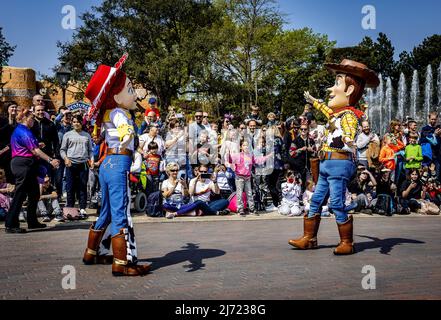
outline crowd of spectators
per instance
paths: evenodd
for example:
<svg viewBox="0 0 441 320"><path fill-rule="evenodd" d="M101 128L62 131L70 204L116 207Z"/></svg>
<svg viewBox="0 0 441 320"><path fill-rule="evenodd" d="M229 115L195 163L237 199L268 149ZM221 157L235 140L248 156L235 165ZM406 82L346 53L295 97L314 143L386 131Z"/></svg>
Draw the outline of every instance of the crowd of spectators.
<svg viewBox="0 0 441 320"><path fill-rule="evenodd" d="M131 170L131 182L135 193L143 192L148 196L156 194L158 216L170 218L181 216L246 214L258 215L268 211L275 211L288 216L300 216L309 210L309 203L318 177L317 158L326 128L317 121L311 106L307 105L302 114L283 119L273 111L263 117L258 106L252 106L248 115L227 113L219 118L199 109L192 116L178 112L170 106L166 113L159 108L156 98L152 98L137 126L136 150ZM13 210L16 217L20 210L30 226L37 228L43 226L37 220L37 214L46 222L53 220L64 221L63 208L79 207L81 218L87 218L87 208L99 210L100 200L98 173L100 165L106 154L106 146L102 138L93 134L93 127L82 113L60 108L57 114L48 114L43 97L36 95L30 107L20 106L13 101L3 102L0 119L0 219L4 219L8 211ZM441 203L440 165L441 159L441 128L436 112L429 114L428 124L423 126L414 119L393 120L384 134L372 132L369 120L365 116L359 125L360 131L356 140L357 172L347 187L346 202L348 210L370 214L390 215L411 213L438 214ZM324 203L322 215L327 216L332 214ZM18 227L15 219L6 222L11 227Z"/></svg>

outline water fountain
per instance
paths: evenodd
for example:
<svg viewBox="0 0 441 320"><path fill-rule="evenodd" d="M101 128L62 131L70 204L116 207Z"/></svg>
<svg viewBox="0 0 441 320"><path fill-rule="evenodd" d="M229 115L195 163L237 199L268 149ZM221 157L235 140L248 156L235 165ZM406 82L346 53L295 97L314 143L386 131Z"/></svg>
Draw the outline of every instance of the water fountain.
<svg viewBox="0 0 441 320"><path fill-rule="evenodd" d="M410 99L411 99L410 110L409 115L414 119L418 118L416 116L418 107L419 93L419 86L418 71L414 70L412 81Z"/></svg>
<svg viewBox="0 0 441 320"><path fill-rule="evenodd" d="M384 121L383 117L384 115L383 109L384 103L384 86L383 79L381 74L379 74L380 83L379 86L376 91L376 97L375 101L376 109L378 110L377 115L378 115L378 119L377 123L379 127L378 128L378 133L379 131L382 135L384 131L384 125L383 127Z"/></svg>
<svg viewBox="0 0 441 320"><path fill-rule="evenodd" d="M431 110L432 104L433 84L433 77L432 68L430 64L427 68L426 75L425 89L424 110L424 119L427 119Z"/></svg>
<svg viewBox="0 0 441 320"><path fill-rule="evenodd" d="M388 77L386 81L386 89L385 98L386 96L385 103L385 123L387 127L390 123L392 119L393 100L392 93L393 95L392 82L390 77Z"/></svg>
<svg viewBox="0 0 441 320"><path fill-rule="evenodd" d="M397 99L398 101L397 118L401 120L404 118L404 109L407 105L407 88L405 76L402 72L400 76L398 87L398 95Z"/></svg>
<svg viewBox="0 0 441 320"><path fill-rule="evenodd" d="M438 112L441 112L441 62L440 65L438 69L437 84L437 94L438 102L437 100L438 106Z"/></svg>
<svg viewBox="0 0 441 320"><path fill-rule="evenodd" d="M365 99L366 103L368 104L368 108L367 112L368 117L371 121L371 124L374 116L374 94L373 89L369 88L368 88L366 92Z"/></svg>
<svg viewBox="0 0 441 320"><path fill-rule="evenodd" d="M424 96L424 107L421 106L423 97L420 92L419 81L419 74L417 70L413 71L411 87L409 91L404 73L400 73L396 96L394 96L394 88L390 76L384 80L379 73L380 83L376 89L366 89L364 101L369 105L368 114L372 130L383 135L387 130L390 122L393 118L404 120L407 115L419 122L426 122L430 111L437 111L441 114L441 62L435 74L436 78L436 85L434 82L434 76L432 66L428 65L426 73Z"/></svg>

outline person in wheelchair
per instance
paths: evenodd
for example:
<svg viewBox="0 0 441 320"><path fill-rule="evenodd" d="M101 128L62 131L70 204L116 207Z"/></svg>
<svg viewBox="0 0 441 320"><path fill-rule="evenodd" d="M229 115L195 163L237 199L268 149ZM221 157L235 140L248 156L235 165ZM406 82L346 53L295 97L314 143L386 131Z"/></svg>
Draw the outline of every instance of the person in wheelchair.
<svg viewBox="0 0 441 320"><path fill-rule="evenodd" d="M146 181L143 184L147 193L148 194L159 191L160 174L162 170L161 169L163 163L161 155L158 153L159 147L157 143L152 141L148 146L148 152L144 156L143 163L141 169L141 182Z"/></svg>
<svg viewBox="0 0 441 320"><path fill-rule="evenodd" d="M153 141L149 143L147 152L144 156L138 151L135 152L134 159L131 169L130 180L130 186L134 199L135 211L142 212L146 211L148 205L147 200L151 194L159 192L160 176L162 162L162 158L158 153L158 144Z"/></svg>

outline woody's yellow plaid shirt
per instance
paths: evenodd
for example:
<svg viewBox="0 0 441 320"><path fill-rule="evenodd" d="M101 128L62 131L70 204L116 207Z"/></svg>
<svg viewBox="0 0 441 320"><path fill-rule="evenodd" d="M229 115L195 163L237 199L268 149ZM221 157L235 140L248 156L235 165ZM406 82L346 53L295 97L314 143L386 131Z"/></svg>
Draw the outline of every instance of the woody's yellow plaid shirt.
<svg viewBox="0 0 441 320"><path fill-rule="evenodd" d="M325 105L315 101L313 105L315 109L316 109L324 114L328 120L328 124L325 131L325 140L321 149L322 151L327 152L350 152L348 150L332 147L331 148L328 136L337 130L341 133L341 139L348 149L350 147L346 145L349 142L354 142L357 134L358 128L359 123L357 118L352 111L345 110L338 113L334 113L332 109ZM338 125L338 121L336 121L339 117L341 115L340 125ZM335 134L332 138L336 138Z"/></svg>

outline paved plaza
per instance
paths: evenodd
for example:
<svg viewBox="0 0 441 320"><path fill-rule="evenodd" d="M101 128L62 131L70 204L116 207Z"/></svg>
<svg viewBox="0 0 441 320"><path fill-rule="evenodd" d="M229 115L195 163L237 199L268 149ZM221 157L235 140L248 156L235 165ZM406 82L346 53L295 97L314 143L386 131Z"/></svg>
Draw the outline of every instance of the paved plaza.
<svg viewBox="0 0 441 320"><path fill-rule="evenodd" d="M142 278L112 278L110 266L84 266L81 260L88 236L88 224L83 223L56 225L46 230L20 235L5 234L4 230L0 230L0 299L7 299L150 299L204 300L209 299L243 300L248 299L268 300L279 299L441 299L441 217L420 216L370 217L355 215L355 238L358 253L352 256L336 257L331 253L339 239L335 221L331 218L323 219L319 235L319 249L311 251L297 251L288 245L288 239L302 235L302 218L269 219L261 218L212 217L203 221L193 218L172 220L158 219L153 223L147 219L138 219L135 228L138 244L139 258L144 262L152 264L152 273ZM73 266L75 270L75 290L66 290L62 288L63 279L62 268L67 265ZM365 265L373 266L375 270L375 290L363 290L362 281L366 274L361 271Z"/></svg>

